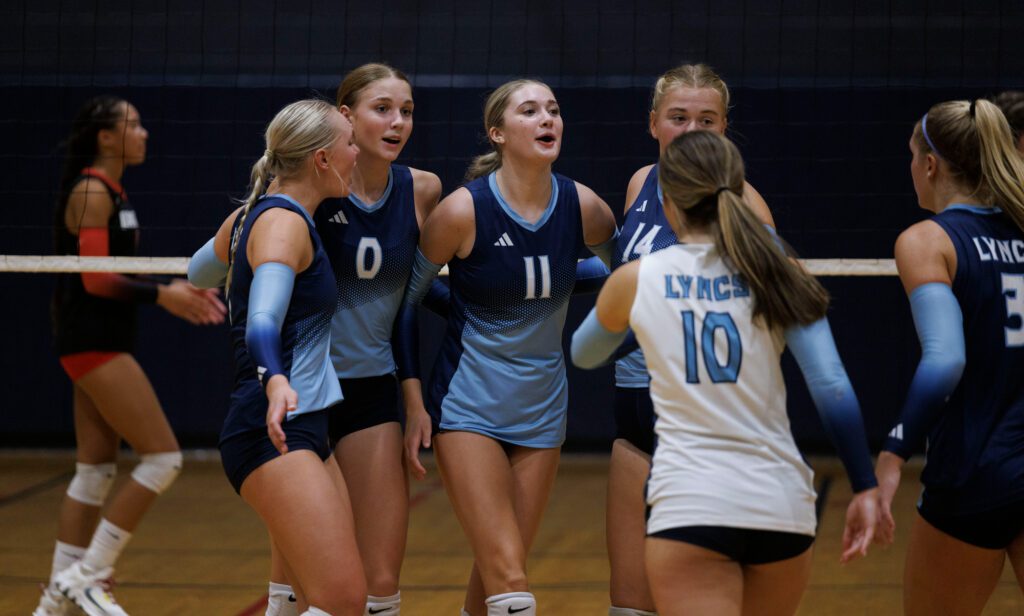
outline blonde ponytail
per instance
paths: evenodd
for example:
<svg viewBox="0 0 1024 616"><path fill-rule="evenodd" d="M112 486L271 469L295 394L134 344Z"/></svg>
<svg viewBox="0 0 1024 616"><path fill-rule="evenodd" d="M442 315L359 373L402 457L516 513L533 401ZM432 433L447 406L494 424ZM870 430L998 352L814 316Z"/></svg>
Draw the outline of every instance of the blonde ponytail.
<svg viewBox="0 0 1024 616"><path fill-rule="evenodd" d="M253 206L264 192L267 183L271 177L288 177L298 172L304 165L308 157L317 150L330 147L340 136L330 121L331 115L338 112L332 104L321 100L309 99L289 104L277 113L265 131L265 152L252 167L250 175L250 191L243 203L245 207L240 215L231 238L225 293L227 297L230 288L236 253L245 221Z"/></svg>
<svg viewBox="0 0 1024 616"><path fill-rule="evenodd" d="M981 173L993 203L1003 209L1014 221L1019 228L1024 232L1024 161L1016 149L1011 129L1000 108L988 101L981 99L975 102L975 113L981 157Z"/></svg>
<svg viewBox="0 0 1024 616"><path fill-rule="evenodd" d="M474 158L466 172L464 181L467 183L480 177L486 176L500 168L502 163L500 150L495 149L490 152L478 156Z"/></svg>

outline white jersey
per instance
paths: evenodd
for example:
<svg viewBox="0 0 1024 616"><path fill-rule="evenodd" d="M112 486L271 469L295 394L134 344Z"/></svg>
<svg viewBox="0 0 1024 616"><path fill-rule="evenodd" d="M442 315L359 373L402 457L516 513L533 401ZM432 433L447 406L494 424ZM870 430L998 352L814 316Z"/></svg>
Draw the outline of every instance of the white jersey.
<svg viewBox="0 0 1024 616"><path fill-rule="evenodd" d="M779 360L785 340L752 319L753 301L742 278L725 264L712 244L679 244L641 258L636 294L629 322L644 351L651 377L650 391L657 417L655 430L658 439L647 489L647 500L651 508L647 533L688 526L715 526L780 531L813 535L816 527L812 473L802 458L793 439L786 410L786 393Z"/></svg>

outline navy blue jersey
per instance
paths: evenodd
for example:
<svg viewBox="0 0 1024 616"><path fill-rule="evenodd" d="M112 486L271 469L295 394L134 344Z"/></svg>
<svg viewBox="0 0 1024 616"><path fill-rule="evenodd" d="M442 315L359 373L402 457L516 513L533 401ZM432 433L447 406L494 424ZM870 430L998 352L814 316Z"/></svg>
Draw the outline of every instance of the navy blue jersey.
<svg viewBox="0 0 1024 616"><path fill-rule="evenodd" d="M928 439L927 464L922 476L926 500L947 510L978 511L1024 499L1024 321L1024 235L1008 216L996 209L952 205L932 219L946 231L956 249L957 267L952 289L962 309L966 354L966 365L962 377Z"/></svg>
<svg viewBox="0 0 1024 616"><path fill-rule="evenodd" d="M493 174L467 184L474 202L476 236L472 251L465 259L453 258L449 263L452 307L445 338L427 389L426 407L442 430L474 431L516 445L535 447L557 447L564 441L568 396L561 337L569 299L575 282L577 257L584 247L581 211L576 187L573 180L553 174L551 200L541 218L531 225L514 212L501 195Z"/></svg>
<svg viewBox="0 0 1024 616"><path fill-rule="evenodd" d="M325 201L318 209L314 218L335 274L337 301L331 327L331 358L338 378L363 378L388 374L395 371L391 342L393 326L411 271L419 235L415 207L412 174L406 166L392 165L387 186L381 198L373 204L365 204L355 196Z"/></svg>
<svg viewBox="0 0 1024 616"><path fill-rule="evenodd" d="M281 208L298 213L306 219L313 248L313 258L310 266L296 276L288 309L281 329L281 344L284 372L298 396L298 407L288 417L324 409L342 400L340 388L329 359L330 322L336 299L335 283L329 260L307 212L285 194L262 197L246 215L236 242L228 299L232 339L235 357L235 381L228 412L220 436L222 442L229 437L266 425L267 399L258 379L256 368L250 357L245 340L249 293L254 274L246 254L246 245L253 225L260 215L273 208ZM242 216L235 223L236 230Z"/></svg>
<svg viewBox="0 0 1024 616"><path fill-rule="evenodd" d="M618 240L612 264L614 268L639 258L644 255L661 250L678 243L677 237L665 217L661 192L657 177L658 167L653 165L638 195L626 214ZM642 350L638 349L617 361L615 371L617 387L644 388L649 387L650 379Z"/></svg>

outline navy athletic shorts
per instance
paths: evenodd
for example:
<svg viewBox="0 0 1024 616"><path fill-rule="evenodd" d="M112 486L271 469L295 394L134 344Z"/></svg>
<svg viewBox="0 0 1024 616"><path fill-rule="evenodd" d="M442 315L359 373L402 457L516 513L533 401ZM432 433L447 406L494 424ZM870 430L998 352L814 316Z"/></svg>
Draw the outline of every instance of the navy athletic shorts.
<svg viewBox="0 0 1024 616"><path fill-rule="evenodd" d="M237 434L219 442L222 463L228 478L236 492L240 492L244 480L256 469L267 462L281 455L270 440L266 428L262 427ZM322 410L303 414L282 423L289 451L310 450L317 454L324 461L329 455L327 428L327 410Z"/></svg>

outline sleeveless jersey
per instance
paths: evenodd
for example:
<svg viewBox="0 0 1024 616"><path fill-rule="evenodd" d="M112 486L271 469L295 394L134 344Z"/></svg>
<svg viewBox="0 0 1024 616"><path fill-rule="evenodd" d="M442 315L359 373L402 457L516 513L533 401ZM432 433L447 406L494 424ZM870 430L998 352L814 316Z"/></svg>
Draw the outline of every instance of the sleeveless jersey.
<svg viewBox="0 0 1024 616"><path fill-rule="evenodd" d="M541 448L560 446L564 440L568 401L568 394L561 338L569 300L575 281L577 257L584 246L579 198L573 180L552 174L552 196L540 220L530 224L516 214L500 194L494 174L467 184L474 202L476 238L472 251L465 259L453 258L449 263L452 308L444 341L427 390L426 406L442 430L477 432L511 444Z"/></svg>
<svg viewBox="0 0 1024 616"><path fill-rule="evenodd" d="M51 305L51 313L56 349L59 356L88 351L132 352L136 335L136 307L134 302L111 299L90 294L85 290L80 273L62 273L57 275L57 282ZM99 179L106 188L113 203L113 209L107 222L109 256L135 256L137 252L139 228L137 216L122 188L103 177L83 172L73 183L73 187L88 177ZM68 230L65 222L66 200L56 209L54 222L55 238L55 253L63 255L79 255L79 238Z"/></svg>
<svg viewBox="0 0 1024 616"><path fill-rule="evenodd" d="M661 191L657 177L658 168L655 164L651 169L640 191L625 216L613 260L613 269L623 264L678 243L677 237L665 217ZM638 349L615 362L615 386L629 388L645 388L649 386L650 380L642 349Z"/></svg>
<svg viewBox="0 0 1024 616"><path fill-rule="evenodd" d="M335 284L329 261L309 216L301 206L285 194L262 197L246 216L236 241L228 300L235 360L235 383L229 407L220 438L222 442L232 436L254 429L265 428L267 399L248 351L245 339L249 294L254 274L246 256L246 245L253 225L260 215L273 208L282 208L300 214L306 220L313 247L313 259L309 267L296 275L290 302L281 330L281 344L284 372L298 396L298 408L287 415L289 419L299 414L322 410L340 401L342 395L329 358L330 321L336 299ZM239 215L233 234L238 228Z"/></svg>
<svg viewBox="0 0 1024 616"><path fill-rule="evenodd" d="M650 392L657 416L655 431L658 438L647 488L647 501L651 508L647 533L685 526L706 525L812 534L816 525L812 473L794 444L786 409L786 393L779 361L784 344L781 334L752 321L753 303L749 289L738 274L727 267L711 244L679 244L641 258L636 293L629 321L644 351L651 377Z"/></svg>
<svg viewBox="0 0 1024 616"><path fill-rule="evenodd" d="M966 356L966 365L960 381L928 438L927 463L922 475L925 491L924 498L948 511L971 512L981 511L1024 499L1024 322L1024 235L1008 216L997 209L954 204L932 219L946 231L956 249L957 267L952 289L962 309Z"/></svg>
<svg viewBox="0 0 1024 616"><path fill-rule="evenodd" d="M331 357L338 378L361 378L385 375L395 371L391 342L393 326L411 271L419 235L415 209L412 175L407 167L392 165L386 190L377 202L367 205L354 196L326 201L318 208L314 218L335 274L337 299L331 326Z"/></svg>

